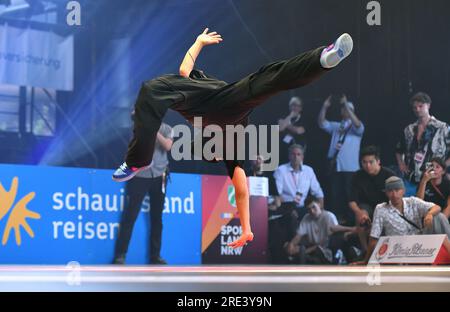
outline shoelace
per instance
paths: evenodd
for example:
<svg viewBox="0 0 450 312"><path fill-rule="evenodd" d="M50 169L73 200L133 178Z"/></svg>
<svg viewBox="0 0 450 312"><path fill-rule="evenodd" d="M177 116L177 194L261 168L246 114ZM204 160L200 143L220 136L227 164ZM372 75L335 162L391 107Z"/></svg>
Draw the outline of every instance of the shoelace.
<svg viewBox="0 0 450 312"><path fill-rule="evenodd" d="M124 171L128 168L126 164L127 163L123 163L120 167L121 170Z"/></svg>

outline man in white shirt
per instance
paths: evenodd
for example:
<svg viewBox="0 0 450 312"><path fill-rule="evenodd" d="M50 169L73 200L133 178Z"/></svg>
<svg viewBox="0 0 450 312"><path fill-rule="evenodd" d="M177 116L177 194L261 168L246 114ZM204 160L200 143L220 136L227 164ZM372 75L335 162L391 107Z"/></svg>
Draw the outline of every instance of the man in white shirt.
<svg viewBox="0 0 450 312"><path fill-rule="evenodd" d="M386 236L416 235L423 234L445 234L449 236L444 243L444 245L450 253L450 243L447 239L450 238L450 226L446 217L441 212L441 208L433 203L426 202L416 197L408 197L404 198L405 188L402 178L394 176L387 179L385 183L385 192L390 201L377 205L375 211L370 236L368 248L364 263L367 263L382 233Z"/></svg>
<svg viewBox="0 0 450 312"><path fill-rule="evenodd" d="M305 202L308 212L302 220L294 237L286 246L286 251L289 256L293 257L295 262L299 264L331 264L333 261L333 253L330 244L331 235L339 233L357 233L358 229L355 227L350 227L340 226L337 221L336 217L333 213L322 209L318 200L310 195Z"/></svg>
<svg viewBox="0 0 450 312"><path fill-rule="evenodd" d="M294 144L289 147L289 156L290 162L282 165L278 167L274 174L279 195L281 196L282 203L294 205L297 212L299 221L307 212L304 206L306 197L310 193L319 199L321 207L323 208L323 202L324 194L315 174L313 169L309 166L303 164L304 155L304 151L301 145Z"/></svg>

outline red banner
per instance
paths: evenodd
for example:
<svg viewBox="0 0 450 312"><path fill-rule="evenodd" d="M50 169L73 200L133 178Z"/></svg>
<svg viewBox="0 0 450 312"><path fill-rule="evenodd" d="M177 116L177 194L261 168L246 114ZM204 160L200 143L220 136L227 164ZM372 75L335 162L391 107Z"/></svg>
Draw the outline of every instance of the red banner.
<svg viewBox="0 0 450 312"><path fill-rule="evenodd" d="M234 188L230 179L224 176L218 176L204 175L202 178L202 264L218 264L267 263L268 217L267 197L263 196L254 196L250 191L250 206L251 224L252 230L255 236L253 241L243 247L234 249L226 245L239 237L242 231L236 206L235 195Z"/></svg>

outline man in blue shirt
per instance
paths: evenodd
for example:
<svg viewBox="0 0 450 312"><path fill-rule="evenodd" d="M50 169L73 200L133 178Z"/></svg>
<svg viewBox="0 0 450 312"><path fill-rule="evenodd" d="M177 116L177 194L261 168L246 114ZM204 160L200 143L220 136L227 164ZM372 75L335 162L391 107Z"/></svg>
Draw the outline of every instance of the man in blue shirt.
<svg viewBox="0 0 450 312"><path fill-rule="evenodd" d="M353 220L353 216L347 207L349 201L351 189L351 181L353 173L359 170L359 156L361 140L364 132L364 126L355 113L355 109L353 103L349 102L344 94L340 100L342 120L340 122L330 121L326 120L326 115L327 111L331 105L331 95L326 99L319 114L318 122L320 127L332 136L328 152L328 158L330 165L330 190L331 196L329 208L336 214L341 224L349 223Z"/></svg>

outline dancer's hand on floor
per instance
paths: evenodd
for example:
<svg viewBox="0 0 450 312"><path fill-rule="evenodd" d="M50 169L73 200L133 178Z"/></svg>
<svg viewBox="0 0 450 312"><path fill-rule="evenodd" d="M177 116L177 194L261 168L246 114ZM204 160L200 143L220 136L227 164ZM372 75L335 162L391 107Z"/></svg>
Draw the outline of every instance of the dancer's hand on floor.
<svg viewBox="0 0 450 312"><path fill-rule="evenodd" d="M236 248L241 247L247 244L247 242L251 242L253 240L254 236L252 232L248 232L250 233L244 233L236 240L228 244L229 247Z"/></svg>
<svg viewBox="0 0 450 312"><path fill-rule="evenodd" d="M214 32L208 33L209 28L207 28L203 31L204 32L197 37L197 42L198 42L204 46L213 44L217 44L223 41L221 35L216 32Z"/></svg>

